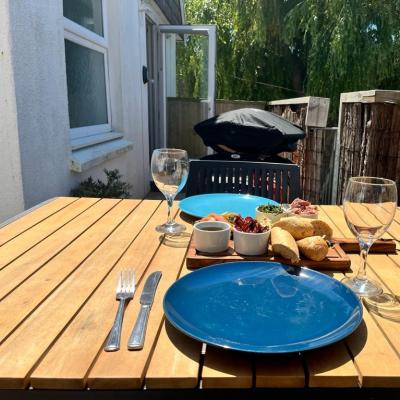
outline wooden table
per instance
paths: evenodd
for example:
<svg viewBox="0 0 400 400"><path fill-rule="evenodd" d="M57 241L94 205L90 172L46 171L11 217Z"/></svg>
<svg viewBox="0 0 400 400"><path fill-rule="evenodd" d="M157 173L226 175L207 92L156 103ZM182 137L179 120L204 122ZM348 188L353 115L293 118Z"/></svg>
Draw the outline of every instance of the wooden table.
<svg viewBox="0 0 400 400"><path fill-rule="evenodd" d="M161 392L152 389L162 389L162 398L201 398L220 391L206 389L243 389L257 397L274 390L300 394L319 393L323 396L351 391L353 398L371 393L377 396L400 396L400 324L380 317L365 310L363 323L349 338L328 347L303 353L279 356L253 355L207 347L185 336L164 322L162 302L165 291L178 277L188 273L185 263L188 238L164 242L154 227L166 220L166 205L158 199L127 200L76 198L63 197L54 199L6 224L0 230L0 390L0 398L42 398L42 389L53 389L61 399L59 389L71 389L85 397L110 398L112 392L97 393L96 389L126 390L127 399L135 391L135 396L159 396ZM119 270L134 268L138 282L137 293L126 309L120 351L106 354L102 349L116 312L115 288ZM144 350L135 352L128 351L125 345L139 310L139 298L145 278L156 269L163 273L150 316ZM400 293L400 255L370 255L368 274L382 283L387 292ZM352 237L339 206L321 206L320 217L333 225L335 236ZM400 241L400 210L387 235ZM353 267L359 262L359 255L351 255ZM242 390L230 392L229 397L242 396ZM333 273L334 278L342 279L343 273ZM190 220L183 220L190 232ZM367 212L362 218L375 218Z"/></svg>

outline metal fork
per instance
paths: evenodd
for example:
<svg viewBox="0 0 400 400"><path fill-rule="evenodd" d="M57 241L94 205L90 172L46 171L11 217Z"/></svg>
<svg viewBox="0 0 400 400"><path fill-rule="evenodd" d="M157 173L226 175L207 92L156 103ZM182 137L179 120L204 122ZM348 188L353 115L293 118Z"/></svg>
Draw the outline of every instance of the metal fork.
<svg viewBox="0 0 400 400"><path fill-rule="evenodd" d="M134 271L130 270L122 271L121 270L116 291L116 299L119 300L119 305L116 317L112 328L110 332L108 337L107 342L104 348L105 351L115 351L119 350L120 346L120 338L124 312L125 308L125 304L131 299L132 299L135 291L135 278Z"/></svg>

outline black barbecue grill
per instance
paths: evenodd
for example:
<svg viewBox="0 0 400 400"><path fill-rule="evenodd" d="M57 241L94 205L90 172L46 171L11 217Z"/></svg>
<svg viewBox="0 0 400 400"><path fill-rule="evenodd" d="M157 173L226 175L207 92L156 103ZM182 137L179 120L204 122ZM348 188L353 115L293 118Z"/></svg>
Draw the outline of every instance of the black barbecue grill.
<svg viewBox="0 0 400 400"><path fill-rule="evenodd" d="M292 152L296 150L298 140L306 136L302 129L277 115L267 111L249 108L244 108L236 110L229 111L201 122L194 126L194 130L202 139L205 145L210 147L217 153L203 158L205 159L240 161L262 161L280 163L291 163L291 161L278 155L278 153L285 152Z"/></svg>

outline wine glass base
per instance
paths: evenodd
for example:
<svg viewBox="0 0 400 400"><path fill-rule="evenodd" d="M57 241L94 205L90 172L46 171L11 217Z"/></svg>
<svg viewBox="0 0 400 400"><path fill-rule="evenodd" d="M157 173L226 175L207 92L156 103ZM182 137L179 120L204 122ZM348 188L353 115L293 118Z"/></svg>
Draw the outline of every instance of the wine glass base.
<svg viewBox="0 0 400 400"><path fill-rule="evenodd" d="M344 278L341 282L347 286L356 293L359 297L371 297L380 295L383 291L379 283L369 279L360 279L356 277L352 278Z"/></svg>
<svg viewBox="0 0 400 400"><path fill-rule="evenodd" d="M170 234L172 235L181 233L185 231L186 229L186 227L184 225L180 224L173 222L175 223L170 224L166 223L161 225L159 225L156 227L156 231L161 233Z"/></svg>

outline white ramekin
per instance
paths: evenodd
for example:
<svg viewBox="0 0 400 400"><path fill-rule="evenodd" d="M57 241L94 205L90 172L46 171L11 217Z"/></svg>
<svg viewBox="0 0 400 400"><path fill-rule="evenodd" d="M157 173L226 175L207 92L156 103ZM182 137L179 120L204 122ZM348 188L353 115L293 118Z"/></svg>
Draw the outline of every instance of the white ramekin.
<svg viewBox="0 0 400 400"><path fill-rule="evenodd" d="M221 221L204 221L195 223L193 229L193 238L195 247L198 251L208 253L217 253L222 252L228 249L231 231L231 226L229 223ZM222 228L222 230L216 231L208 231L201 229L207 227L217 227Z"/></svg>
<svg viewBox="0 0 400 400"><path fill-rule="evenodd" d="M248 233L240 231L234 229L233 233L234 241L234 247L236 252L240 254L254 256L259 255L266 254L268 249L268 243L270 235L270 230L260 233Z"/></svg>

